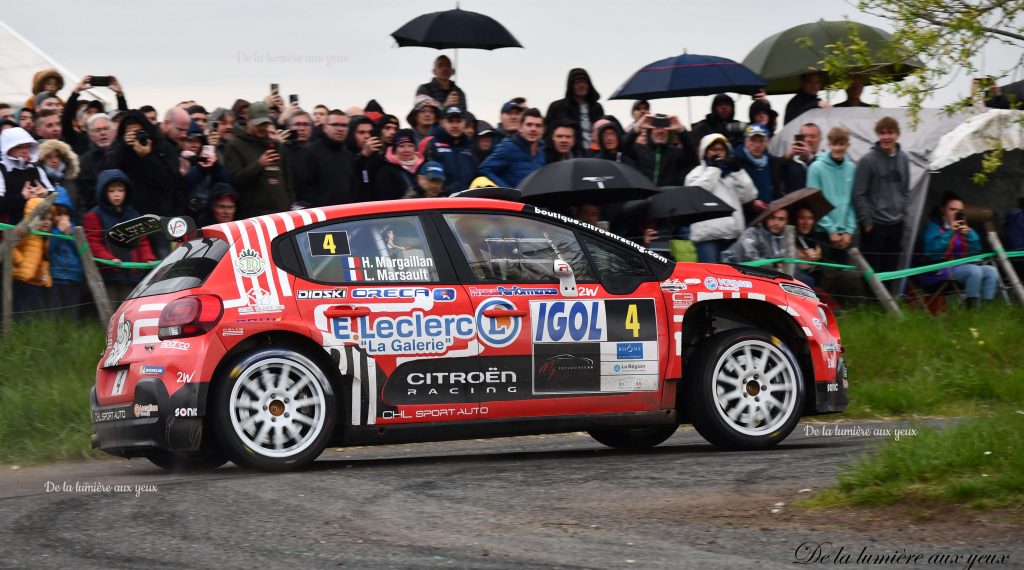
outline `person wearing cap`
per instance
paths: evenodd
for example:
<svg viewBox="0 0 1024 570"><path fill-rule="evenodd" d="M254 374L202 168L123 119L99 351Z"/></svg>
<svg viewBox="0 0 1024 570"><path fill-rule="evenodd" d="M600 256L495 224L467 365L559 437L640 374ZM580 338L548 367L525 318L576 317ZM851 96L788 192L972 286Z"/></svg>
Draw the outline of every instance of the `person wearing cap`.
<svg viewBox="0 0 1024 570"><path fill-rule="evenodd" d="M385 163L380 169L373 182L374 187L372 200L387 200L404 198L419 184L417 179L421 165L425 162L423 157L417 151L412 130L403 129L396 132L390 145L385 153Z"/></svg>
<svg viewBox="0 0 1024 570"><path fill-rule="evenodd" d="M305 207L353 203L363 200L358 175L359 170L356 157L358 150L354 152L347 147L350 140L350 118L340 109L331 109L325 121L323 135L317 138L305 148L300 161L303 167L296 173L298 206ZM361 117L369 124L368 119Z"/></svg>
<svg viewBox="0 0 1024 570"><path fill-rule="evenodd" d="M416 95L426 95L435 101L439 102L445 107L457 106L464 110L468 108L468 105L465 94L451 79L455 72L450 59L445 55L439 55L434 62L433 72L434 76L430 82L417 86Z"/></svg>
<svg viewBox="0 0 1024 570"><path fill-rule="evenodd" d="M203 148L208 142L203 130L197 122L192 122L181 152L181 159L188 165L184 176L186 188L187 204L188 209L194 216L203 213L206 208L211 191L215 184L230 184L226 170L218 161L217 153L203 153Z"/></svg>
<svg viewBox="0 0 1024 570"><path fill-rule="evenodd" d="M500 113L500 121L493 134L493 145L496 147L507 138L513 137L518 132L520 123L520 117L523 110L522 104L515 100L510 100L502 105Z"/></svg>
<svg viewBox="0 0 1024 570"><path fill-rule="evenodd" d="M432 129L438 121L439 103L427 95L420 94L416 96L413 108L406 118L414 133L417 145L419 145L422 139L430 135Z"/></svg>
<svg viewBox="0 0 1024 570"><path fill-rule="evenodd" d="M473 152L472 144L463 132L464 122L464 110L458 106L450 106L445 108L441 131L425 140L423 155L425 160L437 162L443 166L445 174L444 192L450 193L467 189L475 176L478 164Z"/></svg>
<svg viewBox="0 0 1024 570"><path fill-rule="evenodd" d="M711 106L711 112L702 120L692 125L692 137L694 141L700 141L707 135L715 133L721 134L729 140L730 145L743 144L743 123L735 119L735 102L728 94L720 93L713 98Z"/></svg>
<svg viewBox="0 0 1024 570"><path fill-rule="evenodd" d="M753 201L751 210L747 212L748 219L751 219L765 209L770 202L781 196L778 187L781 164L778 158L770 155L767 150L769 138L768 130L761 124L749 124L744 131L744 142L734 146L734 153L756 186L758 194L757 198Z"/></svg>
<svg viewBox="0 0 1024 570"><path fill-rule="evenodd" d="M515 187L530 174L546 164L543 139L544 127L543 118L537 108L529 108L522 113L518 132L513 137L507 138L498 145L481 165L478 170L479 174L493 180L499 187Z"/></svg>
<svg viewBox="0 0 1024 570"><path fill-rule="evenodd" d="M769 137L774 136L777 131L778 121L778 112L773 110L769 101L765 98L760 98L753 101L749 108L749 122L760 124L766 128Z"/></svg>
<svg viewBox="0 0 1024 570"><path fill-rule="evenodd" d="M445 177L445 171L442 165L436 162L424 162L419 171L417 178L417 186L413 188L406 194L405 198L429 198L442 196L444 191Z"/></svg>
<svg viewBox="0 0 1024 570"><path fill-rule="evenodd" d="M553 133L556 125L564 121L570 121L577 125L575 139L577 152L590 147L593 123L605 116L602 105L598 102L600 95L594 87L587 71L581 68L574 68L569 72L566 85L565 98L552 102L548 108L545 118L545 132Z"/></svg>
<svg viewBox="0 0 1024 570"><path fill-rule="evenodd" d="M249 105L247 122L236 122L232 138L225 147L224 162L233 186L239 194L238 218L242 219L254 216L288 210L295 199L290 173L277 148L277 143L269 138L268 131L272 124L270 110L265 103L259 101Z"/></svg>
<svg viewBox="0 0 1024 570"><path fill-rule="evenodd" d="M476 133L473 139L474 155L479 163L486 159L494 148L494 128L487 122L482 120L478 120Z"/></svg>
<svg viewBox="0 0 1024 570"><path fill-rule="evenodd" d="M201 105L196 104L191 106L186 109L191 121L195 123L204 131L206 130L208 113L206 109Z"/></svg>

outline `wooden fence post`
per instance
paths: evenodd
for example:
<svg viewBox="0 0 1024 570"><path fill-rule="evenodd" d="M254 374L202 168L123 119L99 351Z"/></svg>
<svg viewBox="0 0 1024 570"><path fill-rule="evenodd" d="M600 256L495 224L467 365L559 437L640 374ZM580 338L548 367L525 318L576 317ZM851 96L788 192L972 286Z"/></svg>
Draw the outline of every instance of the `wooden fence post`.
<svg viewBox="0 0 1024 570"><path fill-rule="evenodd" d="M72 230L83 268L85 279L95 301L100 321L103 326L107 325L113 313L110 300L101 274L91 253L83 227L75 226Z"/></svg>
<svg viewBox="0 0 1024 570"><path fill-rule="evenodd" d="M786 225L784 231L784 242L786 246L786 257L790 259L795 259L797 255L796 250L795 227L792 225ZM787 274L791 275L795 275L795 264L788 262L783 264L782 271Z"/></svg>
<svg viewBox="0 0 1024 570"><path fill-rule="evenodd" d="M865 272L865 277L871 290L882 303L887 312L902 317L902 311L891 295L888 290L878 278L871 267L860 252L859 248L851 247L848 251L850 257L861 270Z"/></svg>

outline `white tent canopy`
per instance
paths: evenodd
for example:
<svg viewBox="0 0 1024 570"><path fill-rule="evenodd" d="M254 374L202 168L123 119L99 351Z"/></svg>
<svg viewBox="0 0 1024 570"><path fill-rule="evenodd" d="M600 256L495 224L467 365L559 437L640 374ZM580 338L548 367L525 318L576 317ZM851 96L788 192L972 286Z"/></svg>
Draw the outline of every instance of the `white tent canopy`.
<svg viewBox="0 0 1024 570"><path fill-rule="evenodd" d="M931 170L940 170L967 158L993 149L998 141L1005 151L1024 149L1024 112L1017 110L993 110L971 117L941 138L937 146L932 153L930 166Z"/></svg>
<svg viewBox="0 0 1024 570"><path fill-rule="evenodd" d="M73 87L81 79L70 72L2 21L0 21L0 101L5 102L16 108L22 106L27 98L32 95L31 90L33 77L37 71L51 68L56 69L63 75L66 87Z"/></svg>

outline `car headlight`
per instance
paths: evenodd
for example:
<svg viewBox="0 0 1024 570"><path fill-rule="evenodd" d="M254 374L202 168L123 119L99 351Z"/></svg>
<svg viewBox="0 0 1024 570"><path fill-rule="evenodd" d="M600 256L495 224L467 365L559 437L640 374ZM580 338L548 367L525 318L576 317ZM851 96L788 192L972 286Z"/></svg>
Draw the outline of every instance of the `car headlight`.
<svg viewBox="0 0 1024 570"><path fill-rule="evenodd" d="M817 301L819 300L817 296L813 290L805 286L792 283L780 283L781 288L788 293L792 294Z"/></svg>
<svg viewBox="0 0 1024 570"><path fill-rule="evenodd" d="M823 307L819 305L818 309L818 313L821 320L825 327L828 327L829 323L828 317L826 312Z"/></svg>

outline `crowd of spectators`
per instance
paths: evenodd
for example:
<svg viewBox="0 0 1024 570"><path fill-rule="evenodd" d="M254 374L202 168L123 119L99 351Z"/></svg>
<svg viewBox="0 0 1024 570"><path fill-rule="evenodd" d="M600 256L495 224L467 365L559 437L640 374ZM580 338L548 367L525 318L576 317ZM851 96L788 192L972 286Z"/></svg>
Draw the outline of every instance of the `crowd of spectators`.
<svg viewBox="0 0 1024 570"><path fill-rule="evenodd" d="M195 101L184 101L160 114L151 105L129 106L124 89L116 77L85 76L63 101L64 80L55 69L37 72L29 99L19 106L0 103L0 222L16 224L53 190L60 196L40 228L66 234L74 224L86 228L93 256L102 260L147 262L167 256L171 246L156 235L132 250L113 247L102 236L112 225L141 214L192 215L203 225L285 210L378 200L442 196L474 186L514 187L544 164L580 157L593 157L632 165L658 186L700 185L736 210L733 215L669 230L691 240L701 263L782 257L781 229L796 224L800 260L846 263L846 251L857 242L876 271L895 269L909 191L909 162L899 145L900 125L888 116L878 121L873 149L855 165L846 154L850 133L838 126L828 133L826 149L820 127L808 121L782 156L770 155L767 144L779 128L778 115L762 92L755 97L746 122L735 119L735 101L725 93L715 97L707 116L687 129L675 115L652 114L649 101L636 101L626 121L605 113L588 71L574 68L568 74L564 98L552 102L544 113L517 96L500 105L494 126L469 110L467 94L452 79L452 63L443 55L435 59L432 79L417 88L404 122L372 100L363 107L342 108L319 104L307 112L294 95L285 100L274 86L263 99L234 101L230 106L209 108ZM70 241L36 236L19 244L14 260L17 299L23 311L80 305L82 268ZM974 251L975 243L957 220L945 216L930 225L924 240L933 259ZM818 221L811 208L772 209L772 201L807 186L820 189L835 209ZM799 266L798 278L852 297L861 296L860 281L813 265ZM805 110L830 106L818 97L822 77L810 72L785 110L785 122L798 122ZM114 299L124 298L144 272L105 264L101 270ZM989 297L989 280L972 274L966 292L968 298ZM114 109L82 95L101 86L117 96ZM854 81L842 106L860 106L860 82ZM653 222L643 232L630 238L647 243L654 237ZM570 215L598 217L593 208ZM944 250L942 245L951 235L956 243Z"/></svg>

